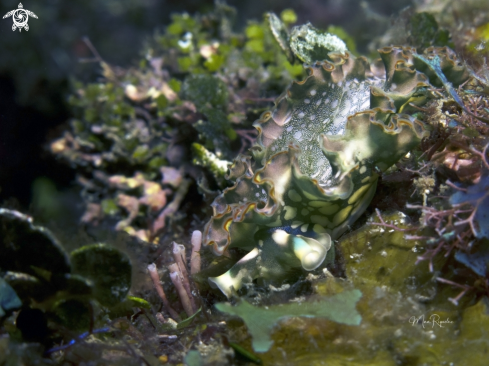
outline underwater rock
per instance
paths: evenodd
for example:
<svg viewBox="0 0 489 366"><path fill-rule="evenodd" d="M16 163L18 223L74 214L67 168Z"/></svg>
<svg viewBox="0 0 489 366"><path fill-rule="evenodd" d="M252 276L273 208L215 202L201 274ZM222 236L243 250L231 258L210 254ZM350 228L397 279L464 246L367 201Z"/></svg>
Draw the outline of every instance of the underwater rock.
<svg viewBox="0 0 489 366"><path fill-rule="evenodd" d="M417 107L438 96L433 90L432 84L438 81L439 75L426 66L414 49L407 47L386 47L379 50L385 69L385 78L379 78L364 57L355 57L347 51L343 53L329 52L326 59L305 66L309 76L301 82L293 82L275 102L275 108L262 114L254 124L259 134L257 142L250 150L251 155L238 155L230 169L227 178L235 180L235 185L225 190L213 203L213 216L205 227L204 244L211 245L216 256L224 254L228 248L242 248L251 252L224 275L209 279L212 285L221 289L228 297L245 283L257 278L279 279L295 266L310 271L322 265L333 240L337 238L364 212L375 192L378 173L388 169L429 134L427 126L413 115L420 115ZM436 59L444 79L449 78L455 87L467 79L467 74L450 49L430 47L422 55L423 60Z"/></svg>

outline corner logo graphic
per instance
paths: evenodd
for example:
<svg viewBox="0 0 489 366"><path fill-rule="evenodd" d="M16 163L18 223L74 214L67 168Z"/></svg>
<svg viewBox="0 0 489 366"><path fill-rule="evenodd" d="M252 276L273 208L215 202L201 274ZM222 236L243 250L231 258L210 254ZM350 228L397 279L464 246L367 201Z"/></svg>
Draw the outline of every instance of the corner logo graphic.
<svg viewBox="0 0 489 366"><path fill-rule="evenodd" d="M33 17L37 19L39 17L32 12L28 10L23 9L23 7L22 3L19 3L18 8L9 12L3 16L3 19L12 16L14 25L13 23L12 30L14 31L18 28L20 33L23 27L27 32L29 29L29 27L27 23L28 21L29 16Z"/></svg>

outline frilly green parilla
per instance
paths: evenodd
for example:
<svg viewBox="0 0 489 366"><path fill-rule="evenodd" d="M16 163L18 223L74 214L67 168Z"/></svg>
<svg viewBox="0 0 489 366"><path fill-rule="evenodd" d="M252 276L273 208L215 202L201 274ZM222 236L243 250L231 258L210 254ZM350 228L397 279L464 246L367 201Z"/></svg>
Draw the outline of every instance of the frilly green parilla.
<svg viewBox="0 0 489 366"><path fill-rule="evenodd" d="M248 154L240 154L230 167L227 178L236 181L233 187L225 189L213 202L213 216L205 227L204 243L211 246L216 255L223 255L228 248L241 248L250 251L227 272L220 276L209 279L211 285L219 288L228 298L243 285L257 278L281 279L294 267L310 271L322 265L335 240L364 212L375 193L378 173L387 170L430 133L426 124L413 116L427 101L437 96L432 85L437 82L436 76L422 64L416 63L416 50L409 47L386 47L379 50L382 63L372 67L364 57L355 57L349 52L328 52L326 59L305 65L308 75L305 80L292 83L276 101L273 109L262 114L254 125L259 133L257 141ZM468 75L449 48L428 48L422 57L439 57L444 67L443 71L455 86L465 81Z"/></svg>

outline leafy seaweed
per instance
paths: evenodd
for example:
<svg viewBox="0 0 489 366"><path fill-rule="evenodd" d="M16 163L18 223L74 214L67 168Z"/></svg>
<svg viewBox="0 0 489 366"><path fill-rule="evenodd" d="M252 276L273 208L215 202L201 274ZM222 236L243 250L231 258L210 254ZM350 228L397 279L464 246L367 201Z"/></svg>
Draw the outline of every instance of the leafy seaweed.
<svg viewBox="0 0 489 366"><path fill-rule="evenodd" d="M94 315L94 308L100 308L99 303L106 307L115 307L125 300L131 284L132 268L127 255L114 248L101 244L85 246L73 252L70 260L62 245L50 231L43 227L34 225L32 218L14 210L0 209L0 269L2 276L0 280L0 318L12 311L21 308L17 316L16 326L25 340L49 344L50 339L60 328L75 331L87 330L101 319ZM136 303L132 301L130 305L140 307L148 303Z"/></svg>
<svg viewBox="0 0 489 366"><path fill-rule="evenodd" d="M92 281L94 285L94 295L101 304L108 306L112 306L124 300L131 286L131 264L127 255L115 249L103 244L95 244L82 247L71 253L71 259L74 272L79 274Z"/></svg>
<svg viewBox="0 0 489 366"><path fill-rule="evenodd" d="M440 46L438 47L448 46L453 47L448 30L440 28L434 16L427 12L415 13L411 18L410 23L410 40L415 47L426 48L430 46Z"/></svg>
<svg viewBox="0 0 489 366"><path fill-rule="evenodd" d="M193 320L201 313L202 309L203 308L199 308L194 314L187 318L177 324L177 329L179 329L187 327L192 324Z"/></svg>
<svg viewBox="0 0 489 366"><path fill-rule="evenodd" d="M55 275L59 275L70 272L70 264L66 253L59 242L48 229L34 225L32 218L19 212L11 210L0 208L0 270L7 271L21 272L33 275L38 275L42 270L49 277Z"/></svg>
<svg viewBox="0 0 489 366"><path fill-rule="evenodd" d="M228 303L219 303L215 305L218 310L225 313L238 316L242 318L246 324L249 332L253 338L253 349L257 352L265 352L269 350L273 343L270 337L273 329L280 321L292 317L310 317L327 318L336 322L351 325L359 325L362 318L355 308L356 304L363 294L360 291L355 289L337 294L333 296L320 298L313 302L296 303L288 304L276 305L265 307L255 307L242 299L235 307Z"/></svg>

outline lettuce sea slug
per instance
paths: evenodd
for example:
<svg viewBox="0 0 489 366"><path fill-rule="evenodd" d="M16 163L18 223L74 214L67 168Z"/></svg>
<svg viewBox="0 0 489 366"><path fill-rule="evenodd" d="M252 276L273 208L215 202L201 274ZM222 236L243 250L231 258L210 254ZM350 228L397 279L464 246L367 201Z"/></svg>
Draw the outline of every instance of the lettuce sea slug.
<svg viewBox="0 0 489 366"><path fill-rule="evenodd" d="M388 47L378 50L384 67L371 67L364 57L355 57L346 50L342 52L329 52L323 60L305 64L308 75L305 80L292 83L276 101L273 109L264 113L254 125L259 133L256 144L250 149L250 154L239 155L230 168L227 178L236 181L233 187L224 190L213 202L213 215L205 228L204 243L212 246L215 255L223 255L228 248L236 247L250 251L223 275L209 279L210 283L229 297L244 284L258 278L279 279L292 268L301 267L308 271L318 268L323 263L333 243L365 210L375 193L378 173L388 169L429 134L427 126L412 115L420 110L414 107L424 104L430 99L439 97L433 86L439 83L436 76L417 56L415 49L407 47ZM467 79L465 68L456 60L452 51L446 48L429 48L422 54L425 59L437 58L443 72L456 86Z"/></svg>

